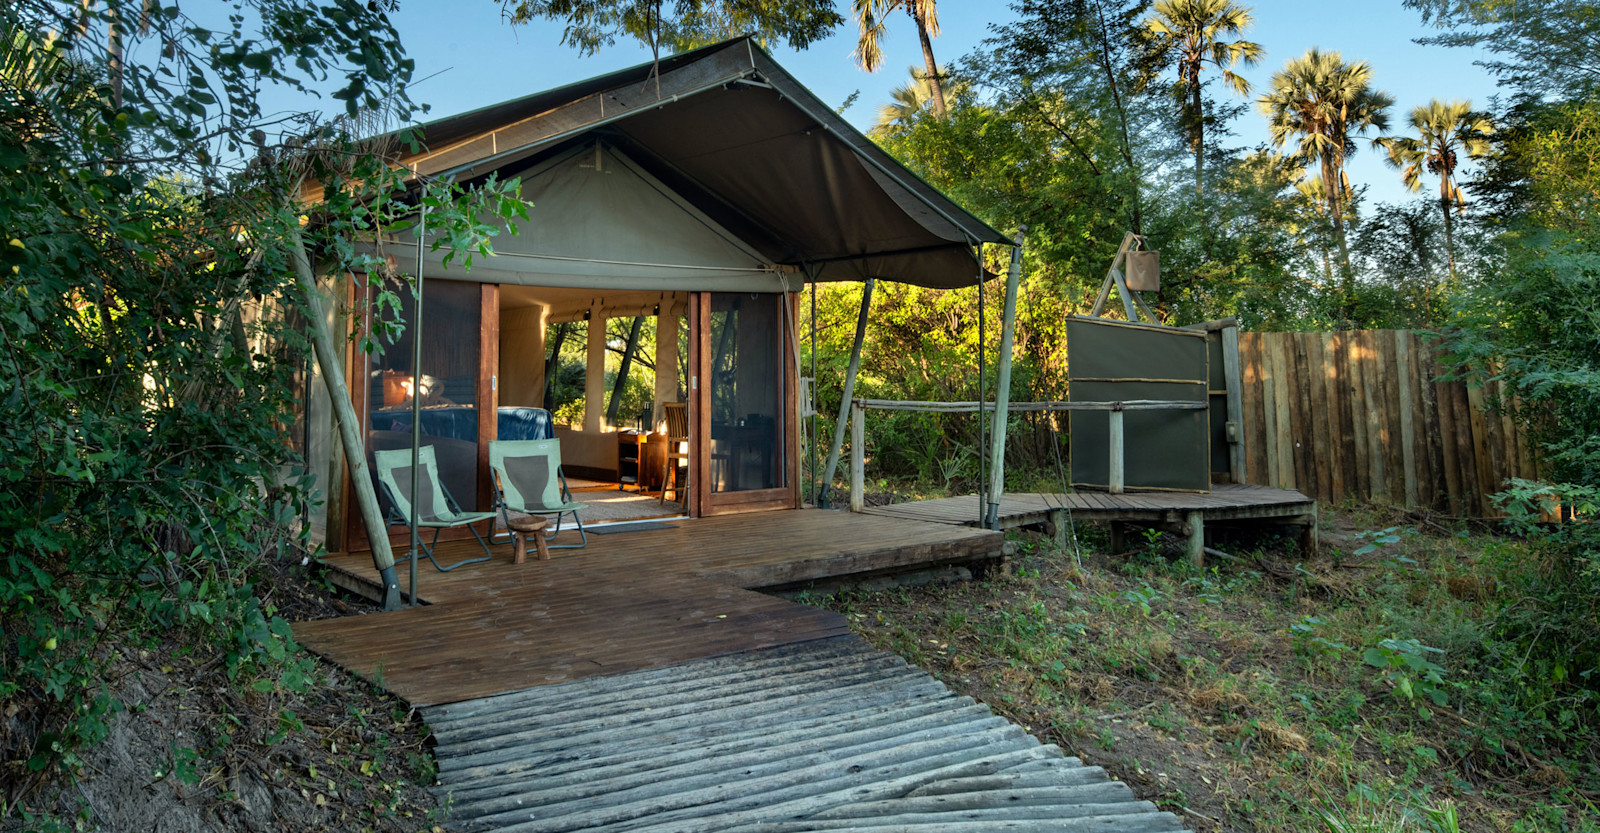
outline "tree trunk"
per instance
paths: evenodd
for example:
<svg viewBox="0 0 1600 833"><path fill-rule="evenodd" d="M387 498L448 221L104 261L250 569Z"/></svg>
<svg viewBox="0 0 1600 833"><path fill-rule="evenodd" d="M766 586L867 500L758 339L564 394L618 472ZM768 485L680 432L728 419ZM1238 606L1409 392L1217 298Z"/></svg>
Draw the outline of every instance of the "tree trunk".
<svg viewBox="0 0 1600 833"><path fill-rule="evenodd" d="M1440 204L1443 215L1446 238L1446 242L1448 269L1448 278L1453 283L1456 278L1456 268L1453 245L1453 221L1451 215L1451 203L1447 190L1448 180L1441 180L1441 197Z"/></svg>
<svg viewBox="0 0 1600 833"><path fill-rule="evenodd" d="M614 382L610 403L608 404L606 420L608 424L617 425L617 414L639 340L643 318L636 315L633 319L617 376Z"/></svg>
<svg viewBox="0 0 1600 833"><path fill-rule="evenodd" d="M1191 92L1191 115L1193 122L1191 133L1191 143L1195 158L1195 181L1197 198L1202 197L1204 132L1203 105L1199 77L1199 68L1196 64L1189 72L1189 84Z"/></svg>
<svg viewBox="0 0 1600 833"><path fill-rule="evenodd" d="M548 411L553 410L553 378L559 367L559 360L560 352L569 333L572 322L562 322L557 326L554 345L545 361L544 390L541 399L544 409Z"/></svg>
<svg viewBox="0 0 1600 833"><path fill-rule="evenodd" d="M925 69L928 78L932 101L933 110L936 117L943 118L946 113L946 104L942 84L932 49L930 37L921 17L917 13L918 3L907 3L905 8L915 22L925 63Z"/></svg>
<svg viewBox="0 0 1600 833"><path fill-rule="evenodd" d="M1120 152L1128 168L1128 177L1132 194L1130 223L1131 231L1142 236L1142 215L1138 174L1133 161L1131 138L1128 127L1128 118L1121 96L1115 69L1112 65L1110 49L1110 36L1105 23L1103 6L1097 5L1096 10L1099 23L1098 34L1101 57L1099 63L1106 77L1115 108L1118 114L1121 143Z"/></svg>
<svg viewBox="0 0 1600 833"><path fill-rule="evenodd" d="M1340 275L1340 313L1344 321L1339 328L1348 329L1354 313L1354 285L1343 221L1342 200L1343 189L1333 157L1325 153L1322 157L1321 164L1329 211L1329 217L1339 255Z"/></svg>

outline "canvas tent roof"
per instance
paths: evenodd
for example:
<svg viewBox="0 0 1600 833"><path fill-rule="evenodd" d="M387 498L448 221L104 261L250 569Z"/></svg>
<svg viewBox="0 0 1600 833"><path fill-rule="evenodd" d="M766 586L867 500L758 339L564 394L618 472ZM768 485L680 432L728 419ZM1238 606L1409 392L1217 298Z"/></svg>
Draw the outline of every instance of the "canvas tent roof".
<svg viewBox="0 0 1600 833"><path fill-rule="evenodd" d="M772 266L767 259L646 172L624 154L599 140L586 147L574 147L532 165L513 165L510 174L521 178L523 198L529 202L528 221L519 222L520 234L498 236L494 242L495 257L478 261L469 271L444 266L444 251L426 251L427 275L515 285L622 290L784 291L797 289L804 276ZM416 255L412 243L386 244L385 251L409 264Z"/></svg>
<svg viewBox="0 0 1600 833"><path fill-rule="evenodd" d="M419 128L425 152L402 155L400 161L422 174L466 181L497 171L502 177L526 172L534 182L553 171L577 175L548 164L557 159L575 165L598 145L618 166L600 206L633 188L658 191L660 216L641 211L605 217L608 233L591 251L568 248L566 257L619 261L635 267L631 276L596 267L606 278L664 279L678 289L700 288L716 271L684 266L755 267L748 280L774 284L800 281L808 269L820 280L886 279L939 288L972 285L981 275L973 247L980 242L1010 245L1011 241L920 180L823 104L747 37L662 59L658 75L646 64L430 123ZM697 263L685 251L641 250L656 234L631 247L621 241L649 226L653 215L700 228L693 239L709 246ZM473 268L470 279L529 284L534 278L509 280L504 273L528 269L528 257L514 265L493 260ZM553 254L536 248L560 235L534 234L534 249L520 248L521 255ZM577 192L545 183L544 200ZM519 246L501 237L496 249ZM538 207L539 196L524 192Z"/></svg>

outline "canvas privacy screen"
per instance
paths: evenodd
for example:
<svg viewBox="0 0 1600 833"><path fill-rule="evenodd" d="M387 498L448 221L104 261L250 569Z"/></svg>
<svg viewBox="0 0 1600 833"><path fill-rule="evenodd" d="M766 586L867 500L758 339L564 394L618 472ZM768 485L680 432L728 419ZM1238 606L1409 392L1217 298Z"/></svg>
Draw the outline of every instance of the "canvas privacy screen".
<svg viewBox="0 0 1600 833"><path fill-rule="evenodd" d="M1069 399L1100 402L1149 400L1207 403L1209 374L1208 348L1205 332L1073 316L1067 320ZM1180 410L1128 411L1124 413L1125 488L1209 491L1211 481L1207 410L1201 409ZM1070 425L1071 476L1074 486L1106 488L1109 480L1108 414L1103 411L1072 411Z"/></svg>

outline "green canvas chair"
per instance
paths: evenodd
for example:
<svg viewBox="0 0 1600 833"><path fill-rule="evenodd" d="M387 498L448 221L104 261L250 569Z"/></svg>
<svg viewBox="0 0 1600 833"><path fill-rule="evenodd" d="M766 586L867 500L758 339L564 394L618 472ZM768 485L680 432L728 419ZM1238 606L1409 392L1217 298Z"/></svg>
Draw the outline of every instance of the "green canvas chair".
<svg viewBox="0 0 1600 833"><path fill-rule="evenodd" d="M461 566L490 560L490 552L486 542L473 526L476 522L494 519L495 512L462 512L443 486L436 474L439 470L434 447L430 445L419 448L419 497L416 503L418 528L434 528L433 540L430 544L419 541L429 561L441 572L447 572ZM374 451L375 468L380 487L390 500L388 524L409 527L412 508L411 495L411 448ZM485 551L486 557L467 559L445 567L436 560L433 550L443 529L464 526L469 529Z"/></svg>
<svg viewBox="0 0 1600 833"><path fill-rule="evenodd" d="M546 535L551 539L559 534L563 517L570 514L580 536L580 543L548 546L552 549L582 548L587 544L586 534L577 511L586 508L586 504L574 503L561 470L560 440L495 440L489 443L489 456L496 487L496 505L503 521L509 525L509 510L537 515L554 516L554 523Z"/></svg>

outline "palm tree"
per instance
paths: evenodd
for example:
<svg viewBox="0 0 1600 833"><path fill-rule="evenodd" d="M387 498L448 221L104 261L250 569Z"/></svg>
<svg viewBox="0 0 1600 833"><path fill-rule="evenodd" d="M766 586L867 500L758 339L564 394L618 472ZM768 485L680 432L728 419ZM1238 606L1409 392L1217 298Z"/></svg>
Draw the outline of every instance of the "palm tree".
<svg viewBox="0 0 1600 833"><path fill-rule="evenodd" d="M868 72L876 72L882 62L881 39L886 35L887 15L898 9L904 10L916 24L925 63L925 68L932 95L933 113L942 118L946 109L942 84L931 46L931 38L939 35L936 0L852 0L854 15L859 25L860 33L855 54L859 65Z"/></svg>
<svg viewBox="0 0 1600 833"><path fill-rule="evenodd" d="M1346 316L1353 312L1354 284L1344 226L1345 200L1350 188L1344 169L1345 160L1357 151L1353 136L1369 130L1385 131L1393 98L1385 92L1373 90L1370 84L1370 66L1362 60L1347 64L1338 52L1325 52L1313 47L1303 56L1290 60L1271 80L1271 90L1258 101L1269 122L1269 134L1274 144L1281 148L1296 138L1295 154L1307 164L1320 166L1329 218L1339 253L1343 300Z"/></svg>
<svg viewBox="0 0 1600 833"><path fill-rule="evenodd" d="M933 100L932 83L926 74L916 67L908 67L909 82L891 91L891 100L879 108L877 120L870 133L876 137L886 137L900 134L909 130L916 116L929 107ZM952 96L960 96L966 85L958 81L951 83L949 90Z"/></svg>
<svg viewBox="0 0 1600 833"><path fill-rule="evenodd" d="M1465 200L1455 176L1460 161L1458 153L1464 153L1469 158L1483 157L1490 151L1490 135L1495 129L1487 115L1473 112L1470 101L1458 100L1447 103L1436 99L1411 111L1410 120L1418 137L1398 137L1386 141L1389 165L1402 169L1402 182L1412 191L1420 191L1422 170L1439 176L1439 204L1444 220L1449 278L1455 280L1455 266L1451 209L1464 210Z"/></svg>
<svg viewBox="0 0 1600 833"><path fill-rule="evenodd" d="M1152 37L1155 55L1176 56L1179 78L1180 111L1195 158L1196 195L1201 195L1204 157L1204 120L1201 74L1207 63L1220 70L1225 84L1239 95L1249 95L1251 87L1246 79L1231 70L1240 64L1254 66L1266 52L1259 44L1236 38L1254 23L1249 9L1228 0L1157 0L1154 6L1155 15L1144 22L1143 28Z"/></svg>

